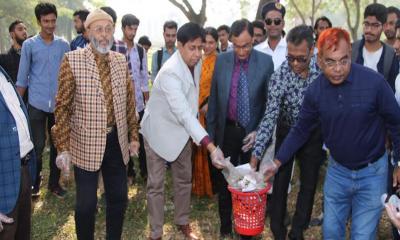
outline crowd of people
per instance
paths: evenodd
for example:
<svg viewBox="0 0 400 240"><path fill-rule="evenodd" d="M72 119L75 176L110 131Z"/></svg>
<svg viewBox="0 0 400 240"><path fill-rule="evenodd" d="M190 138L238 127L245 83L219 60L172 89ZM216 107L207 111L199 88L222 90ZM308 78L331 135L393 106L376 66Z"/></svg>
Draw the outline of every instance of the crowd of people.
<svg viewBox="0 0 400 240"><path fill-rule="evenodd" d="M286 8L278 2L270 2L262 7L262 19L251 22L246 19L235 20L231 26L205 27L189 22L179 26L175 21L167 20L163 27L164 46L152 54L150 67L146 56L152 44L147 35L135 40L140 21L134 14L125 14L121 20L122 40L115 39L117 14L110 6L92 10L78 10L72 14L77 35L70 43L55 34L58 13L55 4L43 2L36 5L35 14L40 32L28 38L27 27L21 19L11 22L9 29L12 45L8 52L0 56L0 240L31 239L32 199L40 195L44 150L47 143L50 147L48 189L55 197L64 198L67 192L60 183L60 178L73 172L76 190L74 219L77 239L94 239L98 187L103 185L106 207L106 239L121 239L129 186L136 184L136 171L146 184L147 207L150 229L149 239L162 239L164 220L164 187L166 171L171 171L173 185L174 221L180 234L188 239L200 239L190 226L191 196L218 196L219 231L221 239L250 239L254 236L235 234L232 218L232 200L228 185L222 173L226 156L234 166L249 163L253 171L260 171L273 186L269 193L267 214L270 218L270 229L275 239L304 239L304 231L309 227L317 184L322 165L327 159L327 168L323 190L323 209L322 232L324 239L345 239L348 224L352 239L375 239L384 205L393 224L392 239L399 239L400 217L399 207L381 200L383 194L397 194L400 181L400 9L375 3L364 8L362 38L351 41L349 33L324 16L317 19L314 26L298 25L284 32ZM287 201L295 161L299 165L300 187L289 232L288 227ZM259 169L262 161L268 161L265 168ZM272 149L273 156L267 156L267 149ZM138 158L139 166L135 166L133 158Z"/></svg>

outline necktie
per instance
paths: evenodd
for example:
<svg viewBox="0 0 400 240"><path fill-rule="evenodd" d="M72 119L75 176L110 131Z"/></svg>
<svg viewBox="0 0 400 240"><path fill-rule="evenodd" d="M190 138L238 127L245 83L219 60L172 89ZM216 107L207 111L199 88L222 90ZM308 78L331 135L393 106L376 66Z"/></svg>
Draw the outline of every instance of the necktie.
<svg viewBox="0 0 400 240"><path fill-rule="evenodd" d="M247 77L246 73L244 69L243 63L241 63L240 68L239 81L238 85L237 98L238 96L237 103L237 119L239 123L242 127L247 127L248 124L250 120L249 101L249 94Z"/></svg>

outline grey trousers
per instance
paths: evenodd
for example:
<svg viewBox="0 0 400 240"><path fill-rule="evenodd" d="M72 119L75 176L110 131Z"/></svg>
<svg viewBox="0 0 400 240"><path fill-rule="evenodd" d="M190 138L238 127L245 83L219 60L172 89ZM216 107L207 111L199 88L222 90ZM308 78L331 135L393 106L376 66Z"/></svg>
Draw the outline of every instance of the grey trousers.
<svg viewBox="0 0 400 240"><path fill-rule="evenodd" d="M144 141L147 159L147 169L148 173L147 186L147 204L149 216L150 230L151 230L150 237L153 238L157 238L161 237L163 233L164 215L164 190L166 166L165 160L154 152L150 147L146 140ZM188 141L177 159L171 163L174 197L174 223L180 225L185 225L189 223L190 206L192 182L192 161L191 157L192 153L191 141Z"/></svg>

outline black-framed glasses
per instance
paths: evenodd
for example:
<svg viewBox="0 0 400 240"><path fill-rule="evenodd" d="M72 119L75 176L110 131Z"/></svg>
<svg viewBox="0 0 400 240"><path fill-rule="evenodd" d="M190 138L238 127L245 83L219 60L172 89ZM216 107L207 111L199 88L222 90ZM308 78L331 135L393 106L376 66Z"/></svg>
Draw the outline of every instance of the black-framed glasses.
<svg viewBox="0 0 400 240"><path fill-rule="evenodd" d="M306 63L308 59L308 57L301 56L297 57L292 56L288 55L287 54L286 58L288 62L292 63L296 61L299 63Z"/></svg>
<svg viewBox="0 0 400 240"><path fill-rule="evenodd" d="M235 44L233 44L233 48L236 50L243 50L247 51L251 49L252 47L252 43L247 43L247 44L240 46L239 46Z"/></svg>
<svg viewBox="0 0 400 240"><path fill-rule="evenodd" d="M363 23L363 27L366 28L377 29L382 26L382 24L377 22L373 23L367 22L369 21L364 21Z"/></svg>
<svg viewBox="0 0 400 240"><path fill-rule="evenodd" d="M269 18L265 19L266 26L267 25L272 25L270 24L274 23L274 25L280 25L282 23L282 19L276 18L274 19Z"/></svg>

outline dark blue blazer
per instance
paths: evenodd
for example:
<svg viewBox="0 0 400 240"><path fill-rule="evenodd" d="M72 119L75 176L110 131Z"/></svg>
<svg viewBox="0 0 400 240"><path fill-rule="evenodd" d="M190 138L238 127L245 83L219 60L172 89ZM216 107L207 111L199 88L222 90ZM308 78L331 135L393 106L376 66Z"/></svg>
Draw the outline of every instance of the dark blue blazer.
<svg viewBox="0 0 400 240"><path fill-rule="evenodd" d="M211 139L219 146L223 146L223 141L226 121L227 119L229 95L230 92L232 76L234 68L234 51L231 51L219 54L216 61L213 75L212 84L208 105L207 120L207 131ZM250 105L250 122L246 128L246 132L249 133L255 131L264 114L267 99L268 89L268 82L274 70L273 62L271 56L253 49L249 59L248 74Z"/></svg>
<svg viewBox="0 0 400 240"><path fill-rule="evenodd" d="M7 214L13 210L16 204L20 191L21 169L20 150L17 127L14 118L7 105L3 96L0 91L0 213ZM36 165L36 157L33 150L29 163L29 167L32 179L32 183L34 181ZM26 108L19 94L17 93L18 98L22 109L28 120L28 116ZM11 84L12 82L10 76L0 66L0 71ZM28 124L29 126L29 119Z"/></svg>

